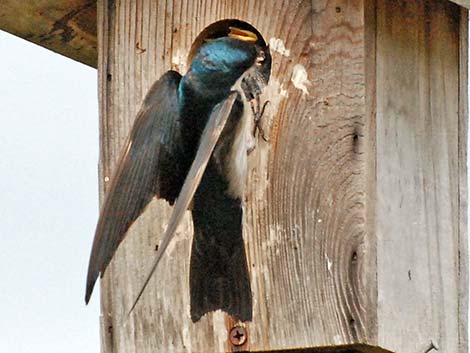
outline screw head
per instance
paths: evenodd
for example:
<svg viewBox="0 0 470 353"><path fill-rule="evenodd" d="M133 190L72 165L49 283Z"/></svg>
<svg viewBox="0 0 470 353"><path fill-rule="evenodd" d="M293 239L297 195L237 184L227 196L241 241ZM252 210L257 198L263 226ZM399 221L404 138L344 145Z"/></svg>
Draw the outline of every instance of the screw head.
<svg viewBox="0 0 470 353"><path fill-rule="evenodd" d="M240 326L234 326L231 330L229 335L230 341L234 346L239 346L243 345L246 341L247 339L247 335L246 330L244 327Z"/></svg>

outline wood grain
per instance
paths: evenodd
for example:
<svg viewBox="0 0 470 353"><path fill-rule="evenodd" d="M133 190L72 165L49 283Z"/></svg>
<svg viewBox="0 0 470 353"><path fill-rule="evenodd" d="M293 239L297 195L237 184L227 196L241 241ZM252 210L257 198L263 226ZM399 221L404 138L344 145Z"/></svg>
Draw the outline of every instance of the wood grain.
<svg viewBox="0 0 470 353"><path fill-rule="evenodd" d="M101 142L100 180L103 194L143 96L152 83L170 67L184 73L187 67L186 58L194 38L208 25L223 18L237 18L253 24L272 45L273 65L271 80L263 98L270 101L263 124L270 143L260 140L252 156L246 203L244 236L250 265L254 305L253 321L247 325L248 341L242 350L265 351L330 347L320 351L400 352L421 353L432 341L449 353L466 346L466 275L467 253L460 251L466 246L464 214L466 210L465 129L467 116L462 95L464 72L458 70L464 59L461 39L465 26L457 6L446 1L339 0L287 1L169 0L99 0L98 5ZM228 341L228 332L234 323L221 312L211 313L194 325L189 318L188 269L192 229L189 213L131 318L125 317L149 269L172 208L162 201L153 201L129 232L102 279L102 339L104 352L214 352L237 351Z"/></svg>
<svg viewBox="0 0 470 353"><path fill-rule="evenodd" d="M32 42L90 66L97 67L97 29L96 0L82 0L78 1L60 0L23 1L9 0L3 0L0 4L0 29ZM466 8L470 8L470 0L451 0L455 3ZM147 13L142 15L142 25L149 25L150 18ZM138 34L141 29L136 28ZM69 34L64 36L64 32ZM140 43L135 45L139 47Z"/></svg>
<svg viewBox="0 0 470 353"><path fill-rule="evenodd" d="M97 64L97 42L96 27L97 23L96 0L37 0L31 1L1 0L0 5L0 29L78 61L96 68Z"/></svg>
<svg viewBox="0 0 470 353"><path fill-rule="evenodd" d="M468 148L468 64L469 66L468 56L469 44L468 28L469 18L467 9L461 8L460 13L459 64L459 137L458 143L459 163L459 270L459 301L458 305L459 319L459 353L464 353L468 352L468 334L469 274L468 247L468 178L467 162L468 158L467 152Z"/></svg>
<svg viewBox="0 0 470 353"><path fill-rule="evenodd" d="M459 255L466 248L465 225L458 220L462 215L458 185L465 186L460 178L466 177L465 168L459 160L459 138L465 138L465 130L459 130L459 57L460 9L450 2L417 0L405 1L382 0L377 2L377 230L378 332L379 345L396 352L417 352L432 342L441 352L459 352L459 321L465 327L466 320L459 316L459 296L466 298L467 288L460 288L460 274L459 269Z"/></svg>
<svg viewBox="0 0 470 353"><path fill-rule="evenodd" d="M272 81L265 98L272 102L265 124L269 133L270 144L261 142L252 159L257 166L250 175L250 191L247 198L245 239L247 244L253 286L254 318L250 326L249 348L259 350L354 343L366 340L370 299L364 285L374 279L363 270L367 255L368 240L364 230L364 161L362 149L364 117L364 54L362 1L299 1L287 3L279 1L213 2L176 1L172 2L137 1L102 1L98 8L108 14L101 16L103 57L100 70L106 69L106 79L101 73L102 109L102 179L110 177L123 142L144 94L152 82L169 68L186 70L185 58L194 39L204 27L219 19L236 17L250 22L269 39L279 37L290 51L288 58L274 51ZM104 276L103 285L103 309L113 330L107 351L140 352L152 351L159 346L169 352L196 351L223 351L233 348L228 345L224 314L218 313L208 315L195 325L189 321L188 266L191 232L189 217L180 229L178 239L163 261L134 315L127 322L124 315L146 273L171 209L163 201L155 201L133 227ZM293 85L291 78L295 65L305 68L307 94Z"/></svg>

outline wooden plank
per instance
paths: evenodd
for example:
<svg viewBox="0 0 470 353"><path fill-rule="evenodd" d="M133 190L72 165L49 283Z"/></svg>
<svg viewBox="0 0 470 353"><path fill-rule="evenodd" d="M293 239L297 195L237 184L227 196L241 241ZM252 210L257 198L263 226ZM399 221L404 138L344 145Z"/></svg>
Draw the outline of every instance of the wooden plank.
<svg viewBox="0 0 470 353"><path fill-rule="evenodd" d="M470 8L470 0L450 0L450 1L459 5L468 9Z"/></svg>
<svg viewBox="0 0 470 353"><path fill-rule="evenodd" d="M467 271L460 273L459 254L463 257L461 264L466 263L466 254L461 252L466 245L463 215L467 207L459 202L459 189L465 188L465 171L461 138L465 138L464 126L459 122L459 7L449 2L416 0L408 1L378 0L377 13L377 258L379 345L396 352L428 352L432 345L440 352L459 352L459 328L463 328L467 319L459 315L459 297L466 299L467 288L462 288Z"/></svg>
<svg viewBox="0 0 470 353"><path fill-rule="evenodd" d="M77 61L93 67L97 67L97 43L96 26L97 22L96 13L96 0L38 0L34 1L30 0L21 1L13 0L2 0L0 4L0 29L44 47ZM466 8L470 8L470 0L451 0L455 3ZM156 20L143 13L143 19L147 25Z"/></svg>
<svg viewBox="0 0 470 353"><path fill-rule="evenodd" d="M377 74L376 70L377 66L377 37L377 7L376 0L367 0L364 2L365 42L365 80L366 84L365 99L365 111L366 115L364 131L362 134L365 142L363 142L364 156L366 163L366 232L370 234L368 246L369 257L366 269L372 273L377 274L377 244L375 236L371 236L376 233L376 229L377 171L376 151L377 149L376 119L377 103ZM369 327L369 342L374 345L378 345L378 339L377 310L373 310L374 315L371 319ZM378 288L375 282L374 285L369 285L369 290L370 306L377 308L378 299L377 292Z"/></svg>
<svg viewBox="0 0 470 353"><path fill-rule="evenodd" d="M468 138L468 55L468 25L469 21L467 9L461 9L460 14L460 31L459 72L459 178L459 208L460 212L459 216L460 220L459 229L459 268L460 276L459 299L459 340L460 344L459 349L459 353L468 353L468 312L469 290L469 273L468 250L468 181L467 160Z"/></svg>
<svg viewBox="0 0 470 353"><path fill-rule="evenodd" d="M375 271L369 268L375 261L374 247L371 242L372 233L366 231L366 159L367 139L365 135L364 15L362 0L308 1L200 1L178 0L157 2L149 0L116 2L101 0L97 9L106 13L99 16L98 27L103 29L100 47L101 134L102 138L101 173L103 190L111 175L122 145L145 93L154 80L171 67L184 73L186 67L185 58L196 35L206 26L219 19L236 17L251 23L273 44L273 77L264 98L271 100L264 123L270 143L259 142L258 148L250 157L255 166L250 175L245 217L245 237L251 271L255 316L249 326L249 343L244 349L263 351L304 347L335 346L366 342L373 339L376 319L374 291ZM155 247L163 232L171 209L164 201L154 201L132 228L105 274L102 284L102 308L105 352L188 352L192 351L219 352L235 349L227 342L228 319L220 312L209 314L196 324L191 323L189 316L188 269L192 228L188 216L131 318L126 320L126 314L150 266Z"/></svg>
<svg viewBox="0 0 470 353"><path fill-rule="evenodd" d="M106 188L122 145L146 90L168 67L184 72L187 66L185 59L193 40L204 27L218 19L236 17L254 24L270 40L273 53L273 75L264 99L272 101L264 123L270 143L260 142L253 156L245 214L245 237L251 269L254 303L254 320L248 325L249 341L242 349L260 351L328 346L364 352L379 352L377 345L394 351L415 353L435 348L441 351L465 351L467 346L467 323L466 182L466 13L450 2L415 0L401 3L390 0L267 2L192 1L178 0L171 2L99 1L100 54L101 168L102 192ZM192 230L189 216L133 316L128 321L125 316L152 261L155 246L164 230L171 208L162 201L154 201L133 227L102 280L102 331L104 352L197 351L215 352L236 350L226 340L232 322L221 313L210 314L194 325L189 319L188 264Z"/></svg>
<svg viewBox="0 0 470 353"><path fill-rule="evenodd" d="M96 67L97 57L96 26L96 0L26 0L22 1L12 0L1 0L0 5L0 29L20 37L90 66Z"/></svg>
<svg viewBox="0 0 470 353"><path fill-rule="evenodd" d="M105 192L108 185L106 175L109 175L110 163L102 163L109 155L109 145L113 143L113 136L108 133L109 129L106 123L108 119L101 118L112 114L113 103L108 82L112 79L109 72L109 68L114 58L110 49L109 43L112 38L113 32L109 31L110 25L110 15L113 15L107 9L105 2L101 1L96 5L100 7L97 11L97 21L101 24L97 28L98 42L101 43L98 53L98 94L99 106L100 126L99 143L100 141L99 170L100 204L102 204ZM101 352L113 352L113 315L109 303L111 299L109 292L104 291L100 291L101 308L108 307L108 311L102 311L100 318L100 332ZM109 271L113 270L110 267Z"/></svg>

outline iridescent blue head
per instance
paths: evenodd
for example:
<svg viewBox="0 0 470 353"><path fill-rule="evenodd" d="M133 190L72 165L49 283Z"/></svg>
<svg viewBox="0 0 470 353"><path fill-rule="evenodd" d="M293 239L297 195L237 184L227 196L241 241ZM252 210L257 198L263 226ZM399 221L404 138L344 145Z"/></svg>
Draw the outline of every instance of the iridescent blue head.
<svg viewBox="0 0 470 353"><path fill-rule="evenodd" d="M180 98L189 92L202 98L214 100L222 99L229 93L231 88L242 75L259 60L260 52L253 43L230 37L223 37L208 41L200 47L198 51L193 58L189 70L183 78L180 87Z"/></svg>

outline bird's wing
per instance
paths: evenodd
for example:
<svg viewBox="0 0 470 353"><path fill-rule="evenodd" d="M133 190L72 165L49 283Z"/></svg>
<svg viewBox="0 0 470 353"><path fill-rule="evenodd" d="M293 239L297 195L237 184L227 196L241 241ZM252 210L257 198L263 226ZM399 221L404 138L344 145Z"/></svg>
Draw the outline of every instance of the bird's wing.
<svg viewBox="0 0 470 353"><path fill-rule="evenodd" d="M149 273L128 314L132 312L146 287L165 251L185 213L193 197L196 190L200 183L208 162L211 156L215 146L229 117L237 95L237 92L232 92L226 99L215 106L209 118L205 128L201 136L199 146L194 160L185 180L180 194L177 199L166 230L159 245L154 262Z"/></svg>
<svg viewBox="0 0 470 353"><path fill-rule="evenodd" d="M124 149L121 156L103 205L97 226L89 262L85 300L88 303L95 283L100 273L102 275L130 226L142 212L155 195L164 198L172 204L179 193L185 176L191 162L184 153L177 96L177 90L181 77L177 72L169 71L160 78L150 89L137 116Z"/></svg>

